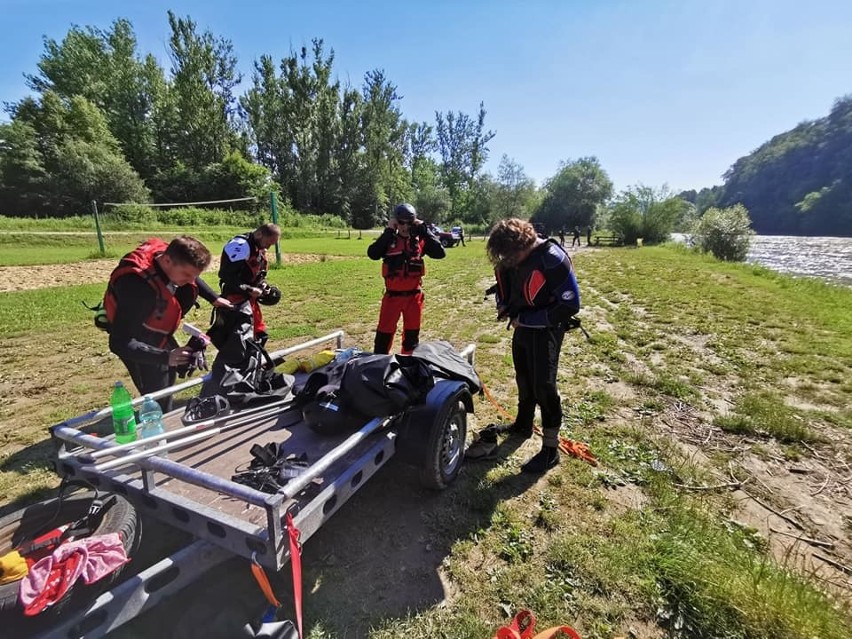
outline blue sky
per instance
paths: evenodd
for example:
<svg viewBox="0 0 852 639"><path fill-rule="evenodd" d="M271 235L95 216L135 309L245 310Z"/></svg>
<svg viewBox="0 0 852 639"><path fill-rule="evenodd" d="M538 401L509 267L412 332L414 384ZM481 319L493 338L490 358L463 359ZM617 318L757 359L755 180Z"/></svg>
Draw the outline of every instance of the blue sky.
<svg viewBox="0 0 852 639"><path fill-rule="evenodd" d="M107 27L118 16L132 21L142 51L154 53L167 68L168 9L193 18L199 25L233 41L246 81L250 76L253 60L265 52L277 59L318 36L334 51L337 77L360 87L365 71L381 67L404 98L400 106L407 120L434 122L434 111L462 111L474 116L481 100L487 108L486 126L498 133L490 145L489 169L494 174L503 153L514 159L539 183L555 174L561 161L595 154L619 189L638 183L682 189L716 185L730 164L768 139L804 121L827 115L834 100L852 91L852 2L837 0L780 0L584 1L576 0L478 1L269 1L107 2L100 0L0 0L4 28L0 46L0 101L15 101L28 93L22 75L35 72L44 35L60 40L71 24Z"/></svg>

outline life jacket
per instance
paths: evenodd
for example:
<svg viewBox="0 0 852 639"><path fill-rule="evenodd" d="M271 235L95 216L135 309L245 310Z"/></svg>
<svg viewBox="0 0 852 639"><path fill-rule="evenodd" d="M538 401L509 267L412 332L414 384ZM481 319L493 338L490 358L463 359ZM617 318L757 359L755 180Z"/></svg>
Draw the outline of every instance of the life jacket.
<svg viewBox="0 0 852 639"><path fill-rule="evenodd" d="M383 258L382 275L385 280L387 291L409 291L419 288L426 271L425 263L423 258L425 242L423 238L410 237L406 238L397 234L387 250Z"/></svg>
<svg viewBox="0 0 852 639"><path fill-rule="evenodd" d="M545 260L553 260L548 255L549 249L545 247L548 243L558 247L563 259L567 260L571 284L567 287L568 297L562 296L562 301L574 300L578 311L580 305L578 288L571 258L553 238L547 240L545 245L536 249L523 263L511 269L495 269L497 294L501 304L507 307L506 317L515 318L520 312L545 307L557 301L554 292L547 285Z"/></svg>
<svg viewBox="0 0 852 639"><path fill-rule="evenodd" d="M243 291L233 290L232 282L225 283L225 271L236 258L241 258L244 251L248 247L248 255L243 258L250 271L250 281L240 282L252 286L258 286L265 280L268 273L268 260L266 252L255 243L251 233L247 233L233 237L224 247L219 273L220 283L224 295L233 302L242 301L247 297Z"/></svg>
<svg viewBox="0 0 852 639"><path fill-rule="evenodd" d="M119 278L132 274L142 278L156 293L156 301L154 309L143 322L143 326L149 334L135 337L144 342L160 348L165 347L169 339L178 328L185 311L175 294L169 288L166 280L156 267L155 258L167 250L168 244L161 239L151 238L121 259L117 267L112 271L102 305L103 312L96 315L95 322L98 327L108 331L115 318L117 310L117 301L113 287ZM185 286L190 287L192 302L198 297L198 286L193 282Z"/></svg>

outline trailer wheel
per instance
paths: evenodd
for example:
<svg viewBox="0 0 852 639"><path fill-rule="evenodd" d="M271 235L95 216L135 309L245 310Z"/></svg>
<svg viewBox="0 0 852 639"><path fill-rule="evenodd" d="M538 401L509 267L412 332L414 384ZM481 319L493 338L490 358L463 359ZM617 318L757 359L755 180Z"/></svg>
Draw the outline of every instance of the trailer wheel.
<svg viewBox="0 0 852 639"><path fill-rule="evenodd" d="M429 435L427 456L425 465L420 469L420 481L425 487L437 490L442 490L446 488L456 479L462 464L464 443L466 438L467 422L467 413L464 405L459 399L455 399L441 410L433 424Z"/></svg>
<svg viewBox="0 0 852 639"><path fill-rule="evenodd" d="M85 516L94 497L93 493L89 492L63 497L49 500L27 506L0 518L0 556L5 555L35 535L43 533L46 527L54 528L67 523L71 523ZM138 548L141 538L141 531L136 511L128 501L119 495L107 494L102 496L105 502L105 511L98 526L92 534L99 535L119 533L127 555L131 556ZM85 585L81 580L74 584L62 599L35 618L57 614L67 607L70 601L76 598L75 594L86 599L93 599L113 585L122 572L121 568L93 584ZM7 617L12 615L23 619L23 615L18 599L20 580L0 585L0 616Z"/></svg>

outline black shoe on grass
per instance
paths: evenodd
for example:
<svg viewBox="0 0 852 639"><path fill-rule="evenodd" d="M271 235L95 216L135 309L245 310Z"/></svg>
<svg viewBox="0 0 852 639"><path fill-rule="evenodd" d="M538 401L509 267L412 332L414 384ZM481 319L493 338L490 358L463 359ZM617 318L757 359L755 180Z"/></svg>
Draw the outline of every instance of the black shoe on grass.
<svg viewBox="0 0 852 639"><path fill-rule="evenodd" d="M521 467L521 471L525 473L536 474L542 474L559 464L559 452L557 448L553 447L543 447L540 452L535 455L525 464Z"/></svg>

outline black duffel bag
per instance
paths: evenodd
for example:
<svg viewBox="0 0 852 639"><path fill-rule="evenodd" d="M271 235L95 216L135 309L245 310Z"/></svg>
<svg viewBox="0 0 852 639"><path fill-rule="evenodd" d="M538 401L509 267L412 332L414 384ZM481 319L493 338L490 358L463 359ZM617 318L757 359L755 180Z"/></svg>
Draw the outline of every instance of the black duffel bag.
<svg viewBox="0 0 852 639"><path fill-rule="evenodd" d="M354 431L374 417L388 417L399 413L412 405L423 403L429 391L434 385L434 378L428 364L409 356L373 355L362 354L341 363L334 363L311 374L304 384L295 393L295 405L302 409L304 420L315 432L328 435Z"/></svg>
<svg viewBox="0 0 852 639"><path fill-rule="evenodd" d="M340 396L344 405L350 407L357 413L370 417L384 417L397 414L414 404L423 403L429 391L434 385L434 378L428 365L416 358L404 355L367 355L351 359L347 362L341 383Z"/></svg>

